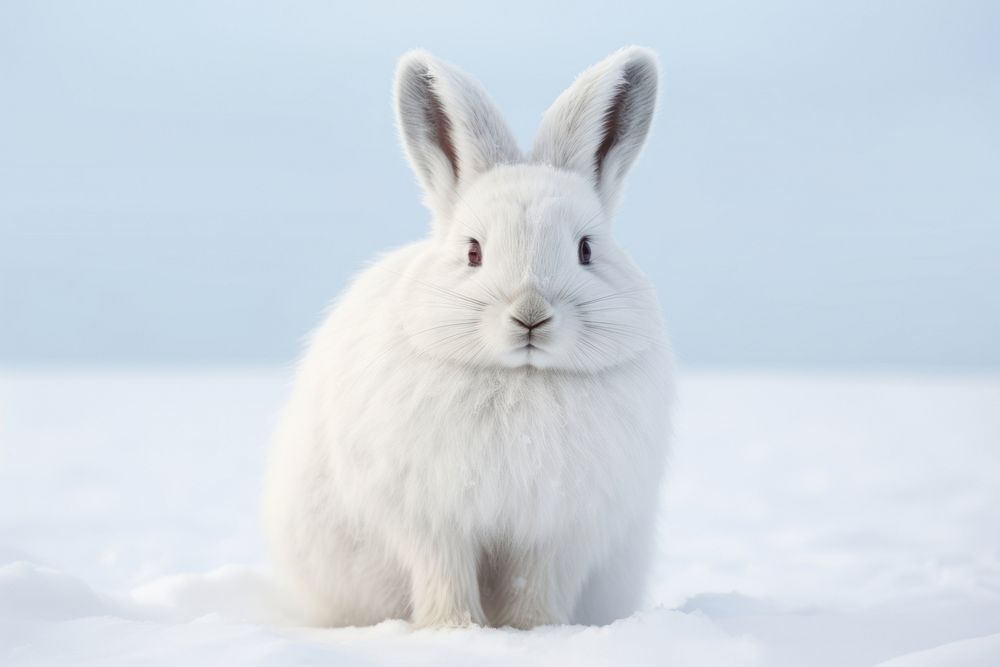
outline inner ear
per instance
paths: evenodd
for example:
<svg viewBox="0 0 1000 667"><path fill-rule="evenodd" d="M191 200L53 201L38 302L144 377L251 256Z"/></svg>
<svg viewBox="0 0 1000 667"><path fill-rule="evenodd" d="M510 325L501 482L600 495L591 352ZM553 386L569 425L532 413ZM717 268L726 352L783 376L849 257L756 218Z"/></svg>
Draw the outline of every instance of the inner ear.
<svg viewBox="0 0 1000 667"><path fill-rule="evenodd" d="M428 71L419 76L419 80L424 89L421 97L423 101L422 108L426 125L433 134L433 141L441 151L450 164L454 178L458 181L459 171L458 157L453 140L453 125L445 110L440 98L435 91L435 80L432 74Z"/></svg>
<svg viewBox="0 0 1000 667"><path fill-rule="evenodd" d="M605 159L612 148L618 141L624 131L623 127L624 107L627 102L627 80L619 85L610 105L605 114L602 125L602 140L595 153L595 162L594 166L598 179L602 175Z"/></svg>
<svg viewBox="0 0 1000 667"><path fill-rule="evenodd" d="M636 122L635 97L642 92L642 77L649 75L641 64L632 64L624 68L621 81L618 85L603 118L602 127L602 139L594 154L594 167L598 180L602 176L608 155L628 134Z"/></svg>

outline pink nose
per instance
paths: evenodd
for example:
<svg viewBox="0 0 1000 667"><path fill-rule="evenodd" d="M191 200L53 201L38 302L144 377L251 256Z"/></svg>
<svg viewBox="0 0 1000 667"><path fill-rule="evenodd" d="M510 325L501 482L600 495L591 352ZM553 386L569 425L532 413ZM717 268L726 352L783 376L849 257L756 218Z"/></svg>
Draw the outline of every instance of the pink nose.
<svg viewBox="0 0 1000 667"><path fill-rule="evenodd" d="M540 327L552 321L552 315L548 316L543 319L534 321L525 321L514 315L511 315L510 318L512 321L530 331L538 327Z"/></svg>
<svg viewBox="0 0 1000 667"><path fill-rule="evenodd" d="M553 318L553 313L550 305L536 290L532 289L524 292L511 306L508 312L511 321L530 331L551 322Z"/></svg>

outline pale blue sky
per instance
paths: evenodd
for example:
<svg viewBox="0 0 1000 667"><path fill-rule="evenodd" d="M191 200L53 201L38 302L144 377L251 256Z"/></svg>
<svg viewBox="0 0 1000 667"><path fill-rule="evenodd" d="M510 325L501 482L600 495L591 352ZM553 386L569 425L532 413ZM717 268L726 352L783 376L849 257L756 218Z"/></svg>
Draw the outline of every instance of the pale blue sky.
<svg viewBox="0 0 1000 667"><path fill-rule="evenodd" d="M632 175L617 225L619 238L659 285L681 362L689 366L855 369L1000 370L1000 4L993 2L613 2L395 3L271 2L0 2L0 365L211 365L289 362L328 302L372 255L424 235L428 218L395 136L390 96L394 60L405 50L420 45L481 78L526 146L544 109L580 70L623 44L638 43L658 50L663 68L661 110L649 146Z"/></svg>

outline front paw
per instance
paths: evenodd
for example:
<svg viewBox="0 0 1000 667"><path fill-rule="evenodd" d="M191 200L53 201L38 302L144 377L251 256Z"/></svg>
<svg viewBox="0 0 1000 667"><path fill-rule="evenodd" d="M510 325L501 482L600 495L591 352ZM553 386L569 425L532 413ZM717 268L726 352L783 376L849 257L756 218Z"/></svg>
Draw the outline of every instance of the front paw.
<svg viewBox="0 0 1000 667"><path fill-rule="evenodd" d="M467 609L436 607L431 609L415 610L411 619L411 625L417 629L430 628L460 628L474 626L487 626L487 620L481 608Z"/></svg>
<svg viewBox="0 0 1000 667"><path fill-rule="evenodd" d="M521 607L514 609L508 609L494 620L493 624L497 627L508 627L520 630L530 630L537 627L552 625L561 625L567 623L568 619L559 614L540 608L528 607L530 608Z"/></svg>

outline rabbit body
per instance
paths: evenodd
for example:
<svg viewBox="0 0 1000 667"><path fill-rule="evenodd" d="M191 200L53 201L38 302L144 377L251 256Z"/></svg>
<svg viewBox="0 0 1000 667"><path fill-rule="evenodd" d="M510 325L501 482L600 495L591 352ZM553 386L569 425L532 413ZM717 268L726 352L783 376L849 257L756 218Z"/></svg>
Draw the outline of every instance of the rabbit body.
<svg viewBox="0 0 1000 667"><path fill-rule="evenodd" d="M388 618L405 618L420 626L484 624L525 628L551 623L605 623L632 613L640 603L650 555L667 443L672 364L663 321L649 282L610 240L606 217L615 200L590 178L561 164L494 160L471 181L451 185L452 195L435 190L432 160L413 156L422 140L469 159L461 138L415 138L399 120L413 161L429 195L436 225L432 237L388 254L358 276L311 339L278 429L268 475L265 510L275 564L309 622L334 626L374 624ZM421 53L403 62L427 81L464 81L457 72ZM445 129L458 133L471 126L459 103L470 95L432 87L454 115ZM473 172L466 160L453 174Z"/></svg>

